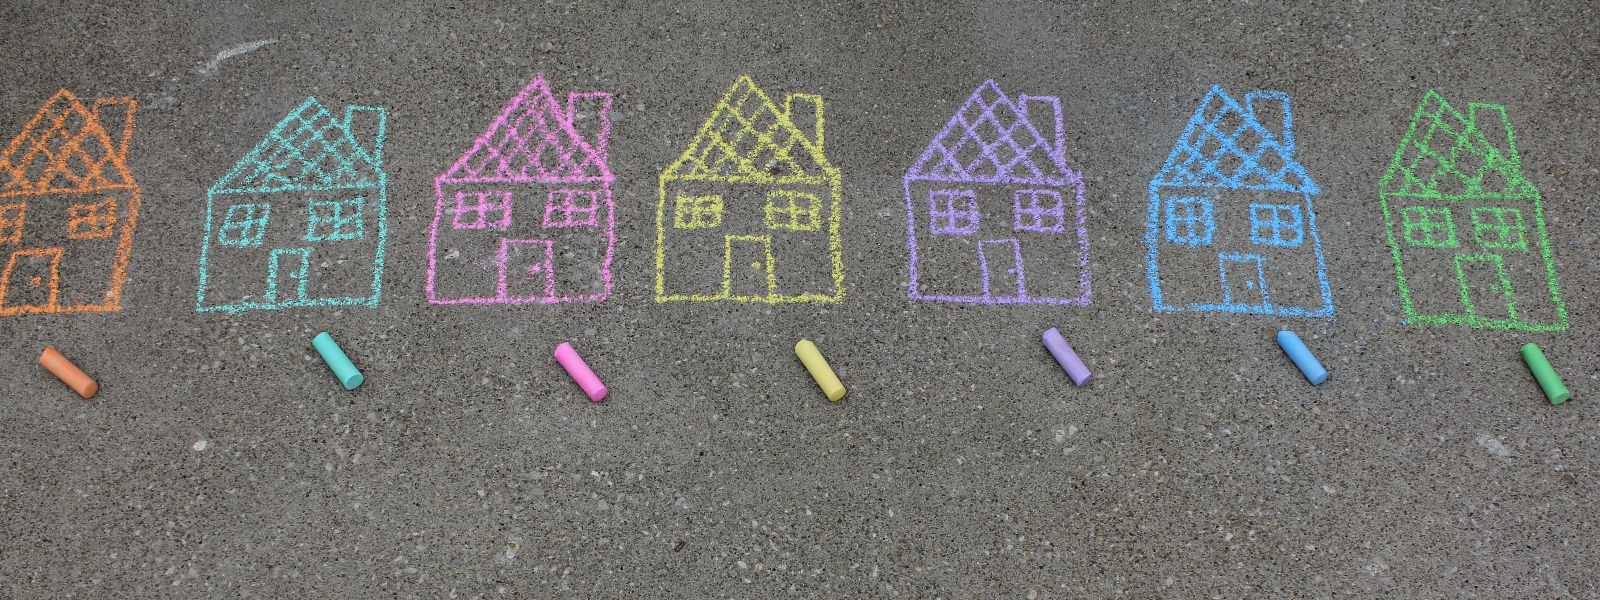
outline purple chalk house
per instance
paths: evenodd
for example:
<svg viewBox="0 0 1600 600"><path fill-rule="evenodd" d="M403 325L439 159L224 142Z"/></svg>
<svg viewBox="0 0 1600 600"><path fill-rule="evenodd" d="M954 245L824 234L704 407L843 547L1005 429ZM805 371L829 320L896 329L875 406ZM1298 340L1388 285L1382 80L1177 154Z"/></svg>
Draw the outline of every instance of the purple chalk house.
<svg viewBox="0 0 1600 600"><path fill-rule="evenodd" d="M1020 95L1013 103L991 79L978 88L937 135L904 177L910 259L910 299L993 304L1090 304L1089 247L1082 176L1066 166L1061 101L1056 97Z"/></svg>

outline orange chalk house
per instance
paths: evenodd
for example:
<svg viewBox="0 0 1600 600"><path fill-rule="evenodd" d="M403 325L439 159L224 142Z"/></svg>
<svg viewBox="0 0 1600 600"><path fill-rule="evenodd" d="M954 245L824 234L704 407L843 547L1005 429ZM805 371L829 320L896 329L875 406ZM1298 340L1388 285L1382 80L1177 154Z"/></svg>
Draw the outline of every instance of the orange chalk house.
<svg viewBox="0 0 1600 600"><path fill-rule="evenodd" d="M140 191L126 165L126 155L134 126L135 101L127 97L96 100L91 109L64 88L48 101L0 154L0 275L0 316L43 313L119 311L140 203Z"/></svg>

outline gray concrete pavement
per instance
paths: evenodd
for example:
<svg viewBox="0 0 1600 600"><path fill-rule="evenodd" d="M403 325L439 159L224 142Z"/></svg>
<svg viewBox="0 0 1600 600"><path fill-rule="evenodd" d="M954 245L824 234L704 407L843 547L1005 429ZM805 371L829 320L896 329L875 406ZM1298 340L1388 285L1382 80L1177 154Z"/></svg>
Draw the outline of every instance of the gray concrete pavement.
<svg viewBox="0 0 1600 600"><path fill-rule="evenodd" d="M1600 597L1596 458L1596 235L1586 225L1595 184L1597 18L1588 2L1209 2L652 3L615 2L10 3L0 8L0 133L9 141L62 88L86 103L125 95L138 102L126 163L143 199L117 312L0 316L0 588L7 597L842 598ZM603 303L430 305L424 287L437 177L455 162L537 72L562 100L572 91L613 93L608 147L616 219L612 293ZM845 299L833 304L655 301L658 177L686 150L726 90L745 74L773 98L812 93L824 102L826 159L841 173L840 233ZM1092 289L1090 306L911 302L904 174L975 89L991 78L1010 96L1059 96L1067 166L1083 173ZM1291 97L1296 159L1320 188L1314 207L1334 310L1333 318L1154 311L1146 273L1150 185L1213 84L1237 99L1269 89ZM345 105L386 108L387 244L378 305L196 312L208 190L309 96L342 118ZM1379 183L1429 89L1463 112L1474 102L1505 106L1526 179L1538 189L1570 330L1542 333L1407 323L1380 204ZM1574 396L1560 407L1546 403L1516 351L1530 340L1544 348ZM829 403L791 352L800 338L815 340L850 391ZM43 347L54 346L102 384L98 397L84 401L36 364ZM605 402L591 404L550 355L570 340L611 389ZM347 393L310 347L319 331L331 332L367 378ZM1057 326L1095 372L1090 386L1075 388L1038 341ZM1272 340L1279 329L1296 330L1331 373L1312 388ZM1165 274L1172 286L1205 286L1211 267ZM103 249L73 270L109 270L116 252ZM29 211L66 210L67 199L32 199ZM686 259L715 276L715 249ZM1043 247L1075 258L1071 235ZM1475 226L1457 211L1463 244Z"/></svg>

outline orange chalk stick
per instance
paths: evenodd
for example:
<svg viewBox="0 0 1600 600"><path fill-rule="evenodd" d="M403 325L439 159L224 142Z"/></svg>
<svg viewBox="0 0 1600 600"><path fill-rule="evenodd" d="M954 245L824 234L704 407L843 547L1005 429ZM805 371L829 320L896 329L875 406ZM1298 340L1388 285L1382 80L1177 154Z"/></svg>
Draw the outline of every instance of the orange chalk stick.
<svg viewBox="0 0 1600 600"><path fill-rule="evenodd" d="M85 399L92 398L98 391L98 384L90 378L53 348L48 347L41 355L39 360L41 365L54 374L78 393Z"/></svg>

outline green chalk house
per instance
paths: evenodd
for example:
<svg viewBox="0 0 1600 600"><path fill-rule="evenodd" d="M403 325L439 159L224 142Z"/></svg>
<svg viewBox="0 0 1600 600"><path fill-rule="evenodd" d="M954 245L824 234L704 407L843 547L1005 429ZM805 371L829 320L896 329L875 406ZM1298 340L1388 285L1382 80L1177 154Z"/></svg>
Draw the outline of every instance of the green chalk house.
<svg viewBox="0 0 1600 600"><path fill-rule="evenodd" d="M1511 124L1502 105L1471 103L1465 117L1434 91L1426 93L1380 185L1380 194L1402 302L1408 322L1420 325L1464 324L1470 327L1558 332L1568 328L1568 314L1562 301L1538 190L1522 175Z"/></svg>

